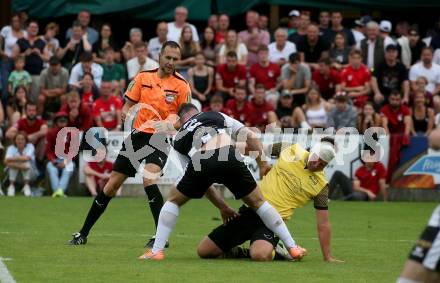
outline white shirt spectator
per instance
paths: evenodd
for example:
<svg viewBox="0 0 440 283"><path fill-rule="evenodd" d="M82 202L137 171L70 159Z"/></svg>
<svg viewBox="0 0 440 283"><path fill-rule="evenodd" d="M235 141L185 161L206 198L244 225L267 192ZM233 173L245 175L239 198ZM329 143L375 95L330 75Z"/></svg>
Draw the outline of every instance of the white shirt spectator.
<svg viewBox="0 0 440 283"><path fill-rule="evenodd" d="M0 36L4 38L4 51L7 56L10 57L12 56L12 51L15 45L18 38L14 37L12 31L12 29L10 25L3 27L0 32ZM25 31L23 31L24 37L27 38L27 32Z"/></svg>
<svg viewBox="0 0 440 283"><path fill-rule="evenodd" d="M384 48L387 49L385 48L389 45L395 45L397 44L396 41L389 36L386 36L384 39Z"/></svg>
<svg viewBox="0 0 440 283"><path fill-rule="evenodd" d="M143 66L141 67L140 65L137 57L134 57L127 62L127 68L128 76L129 80L133 79L140 71L150 70L158 68L159 66L158 62L148 57L147 57L145 62Z"/></svg>
<svg viewBox="0 0 440 283"><path fill-rule="evenodd" d="M10 145L7 149L6 153L5 158L6 159L14 157L27 156L31 158L31 160L29 161L32 168L35 168L35 148L33 144L31 143L27 143L22 153L19 152L18 148L14 145Z"/></svg>
<svg viewBox="0 0 440 283"><path fill-rule="evenodd" d="M361 32L358 31L354 29L351 30L355 40L356 44L356 46L360 46L360 42L364 39L365 39L365 35Z"/></svg>
<svg viewBox="0 0 440 283"><path fill-rule="evenodd" d="M287 63L290 54L293 53L297 52L296 44L289 41L287 41L283 49L282 50L278 50L275 42L270 43L268 47L269 49L269 60L272 62L276 63L281 59L285 59Z"/></svg>
<svg viewBox="0 0 440 283"><path fill-rule="evenodd" d="M440 65L440 49L436 49L433 56L433 63Z"/></svg>
<svg viewBox="0 0 440 283"><path fill-rule="evenodd" d="M159 59L160 50L161 50L163 43L160 42L158 37L153 37L155 38L150 39L148 43L148 52L152 59L156 61L160 60Z"/></svg>
<svg viewBox="0 0 440 283"><path fill-rule="evenodd" d="M435 93L436 87L440 82L440 65L433 63L430 69L425 68L425 67L422 62L418 62L412 66L409 73L409 77L410 81L416 81L418 77L422 76L426 77L428 81L428 85L426 86L426 90L432 93Z"/></svg>
<svg viewBox="0 0 440 283"><path fill-rule="evenodd" d="M239 62L243 59L242 58L248 54L248 51L246 45L242 43L239 43L235 51L237 55L237 58ZM225 56L226 58L226 49L224 44L222 44L219 51L219 56Z"/></svg>
<svg viewBox="0 0 440 283"><path fill-rule="evenodd" d="M175 22L169 22L168 25L168 33L167 35L168 39L176 42L180 42L179 41L181 35L181 32L183 27L180 27L180 28L175 25ZM194 41L198 42L199 40L199 38L197 30L195 26L189 23L186 23L186 25L189 25L192 31L192 33Z"/></svg>
<svg viewBox="0 0 440 283"><path fill-rule="evenodd" d="M82 78L84 74L84 72L81 63L78 63L72 68L71 73L69 80L69 85L71 85L79 87L79 82ZM102 78L103 74L103 69L99 64L93 63L92 62L91 68L91 72L94 78L94 82L98 89L101 85Z"/></svg>

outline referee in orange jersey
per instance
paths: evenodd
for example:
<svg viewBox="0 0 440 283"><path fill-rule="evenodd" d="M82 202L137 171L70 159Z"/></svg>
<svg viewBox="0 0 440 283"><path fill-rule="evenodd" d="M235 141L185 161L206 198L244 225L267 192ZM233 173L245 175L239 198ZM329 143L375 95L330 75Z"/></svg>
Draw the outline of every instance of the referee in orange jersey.
<svg viewBox="0 0 440 283"><path fill-rule="evenodd" d="M134 177L139 167L141 162L145 161L143 180L144 188L148 198L148 202L157 227L158 219L163 203L163 199L156 182L166 162L170 147L167 141L167 129L173 128L178 119L177 114L180 104L191 102L191 93L189 85L185 79L175 71L175 62L181 59L181 51L179 45L173 41L168 41L163 44L159 57L159 68L140 72L130 83L125 94L125 102L122 112L122 118L124 122L132 113L136 113L132 132L125 140L113 166L113 170L109 180L102 191L96 196L94 200L81 230L74 234L70 244L75 245L86 244L89 231L105 210L109 202L115 195L118 189L128 177ZM151 238L147 244L148 247L154 245L154 238Z"/></svg>

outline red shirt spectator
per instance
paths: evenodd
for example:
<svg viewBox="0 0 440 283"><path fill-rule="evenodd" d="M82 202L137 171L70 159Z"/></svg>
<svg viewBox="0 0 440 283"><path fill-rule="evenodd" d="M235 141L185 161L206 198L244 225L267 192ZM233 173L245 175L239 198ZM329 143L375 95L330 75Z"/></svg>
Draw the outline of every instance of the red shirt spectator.
<svg viewBox="0 0 440 283"><path fill-rule="evenodd" d="M315 70L312 75L312 79L318 86L322 97L327 100L332 98L336 91L336 86L341 83L341 78L340 73L336 70L326 66Z"/></svg>
<svg viewBox="0 0 440 283"><path fill-rule="evenodd" d="M217 94L213 96L212 96L209 103L209 106L204 107L202 110L204 112L212 111L217 112L221 112L229 116L233 115L232 114L232 112L228 109L224 107L224 100L222 95L221 94Z"/></svg>
<svg viewBox="0 0 440 283"><path fill-rule="evenodd" d="M227 101L226 104L225 109L227 109L231 114L229 116L245 124L247 123L249 118L252 114L253 109L251 105L248 101L244 101L241 103L234 98Z"/></svg>
<svg viewBox="0 0 440 283"><path fill-rule="evenodd" d="M54 127L49 130L46 136L46 155L49 161L52 162L58 158L55 152L57 144L57 137L58 133L62 128L67 126L68 120L68 114L65 112L59 111L56 115L54 119ZM68 154L67 153L70 148L71 135L70 131L65 137L64 141L64 145L57 145L60 146L64 146L64 153Z"/></svg>
<svg viewBox="0 0 440 283"><path fill-rule="evenodd" d="M269 124L269 113L275 111L271 103L265 101L261 104L257 104L254 99L251 102L251 109L250 114L248 118L248 121L251 127L256 127L261 129L259 130L264 130L265 126Z"/></svg>
<svg viewBox="0 0 440 283"><path fill-rule="evenodd" d="M281 73L280 67L275 63L271 63L271 62L265 67L264 67L259 63L253 64L250 69L249 74L250 72L250 77L254 79L255 80L255 84L263 84L266 90L274 89L277 85L278 79L280 77Z"/></svg>
<svg viewBox="0 0 440 283"><path fill-rule="evenodd" d="M101 174L110 174L112 171L113 167L113 163L107 160L103 161L105 162L88 162L88 166L95 171ZM96 176L94 176L97 185L98 184L100 183L100 178L99 178Z"/></svg>
<svg viewBox="0 0 440 283"><path fill-rule="evenodd" d="M108 99L102 96L95 101L93 105L93 116L96 120L96 124L110 130L116 129L120 120L118 117L118 112L122 111L123 103L119 97L113 96L108 97Z"/></svg>
<svg viewBox="0 0 440 283"><path fill-rule="evenodd" d="M90 112L90 108L87 106L81 103L80 97L77 92L72 92L67 95L67 103L61 107L60 111L68 113L69 117L68 127L75 127L82 131L86 131L93 126L93 117Z"/></svg>
<svg viewBox="0 0 440 283"><path fill-rule="evenodd" d="M234 69L232 69L228 68L227 64L223 64L218 67L217 72L216 79L218 80L222 80L223 82L223 87L228 88L233 88L238 84L240 80L246 80L246 67L242 65L238 64L236 65Z"/></svg>
<svg viewBox="0 0 440 283"><path fill-rule="evenodd" d="M22 118L17 121L16 127L19 132L25 132L28 136L39 131L40 131L41 127L45 125L46 123L43 119L39 118L36 118L32 123L26 118Z"/></svg>
<svg viewBox="0 0 440 283"><path fill-rule="evenodd" d="M353 102L356 107L362 108L365 103L369 98L369 83L371 79L371 73L365 65L361 63L362 59L362 56L359 50L353 50L350 54L350 65L343 69L341 76L341 90L347 92L348 96L352 98Z"/></svg>
<svg viewBox="0 0 440 283"><path fill-rule="evenodd" d="M361 187L370 191L377 196L380 190L379 183L379 179L386 179L387 171L384 166L381 162L376 162L372 168L368 168L365 164L356 170L355 175L355 179L359 180Z"/></svg>
<svg viewBox="0 0 440 283"><path fill-rule="evenodd" d="M395 109L393 109L390 105L389 103L381 108L381 113L387 118L388 122L388 128L390 133L393 134L399 134L403 135L405 130L405 126L404 119L405 116L409 116L412 114L411 113L410 109L406 106L402 104L399 108Z"/></svg>
<svg viewBox="0 0 440 283"><path fill-rule="evenodd" d="M355 69L350 65L343 69L341 73L341 80L346 83L346 87L353 87L364 86L366 82L369 82L371 78L371 74L367 67L366 66L362 64L358 69Z"/></svg>

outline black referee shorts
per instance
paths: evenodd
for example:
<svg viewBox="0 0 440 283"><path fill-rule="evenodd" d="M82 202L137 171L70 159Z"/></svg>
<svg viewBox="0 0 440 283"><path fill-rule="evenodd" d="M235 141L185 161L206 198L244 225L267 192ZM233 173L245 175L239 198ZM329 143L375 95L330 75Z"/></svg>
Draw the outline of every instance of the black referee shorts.
<svg viewBox="0 0 440 283"><path fill-rule="evenodd" d="M275 236L273 232L266 227L256 212L247 206L243 205L239 210L239 216L227 223L219 226L212 231L208 236L224 253L230 250L234 247L240 245L249 240L251 244L257 240L263 240L269 242L275 248L279 240L279 238Z"/></svg>
<svg viewBox="0 0 440 283"><path fill-rule="evenodd" d="M239 153L234 147L228 146L209 151L201 151L194 154L186 167L182 178L178 181L177 188L181 193L190 198L202 198L210 186L214 183L224 184L234 195L237 200L251 193L257 186L256 182Z"/></svg>
<svg viewBox="0 0 440 283"><path fill-rule="evenodd" d="M113 171L115 171L126 175L130 177L134 177L138 170L139 166L136 166L145 160L145 164L157 164L161 169L165 166L170 149L170 145L165 134L152 134L134 130L124 141L122 147L113 165Z"/></svg>

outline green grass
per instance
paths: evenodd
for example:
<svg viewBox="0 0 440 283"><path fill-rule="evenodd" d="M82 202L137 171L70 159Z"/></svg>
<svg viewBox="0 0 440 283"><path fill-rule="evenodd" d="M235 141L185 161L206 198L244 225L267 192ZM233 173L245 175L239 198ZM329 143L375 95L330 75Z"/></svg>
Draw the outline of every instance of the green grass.
<svg viewBox="0 0 440 283"><path fill-rule="evenodd" d="M0 257L12 259L4 262L17 282L306 282L394 282L401 270L410 248L426 224L435 204L431 203L355 203L331 202L331 219L333 231L332 251L335 257L345 260L344 264L327 264L322 261L315 225L315 214L311 205L297 211L288 225L298 242L309 250L310 255L301 262L252 262L248 260L202 260L197 257L196 248L199 241L216 226L220 224L218 211L205 200L191 201L182 210L175 230L170 239L171 247L166 253L166 260L162 262L141 262L136 259L142 253L145 241L153 232L153 222L145 201L140 198L123 198L113 200L103 216L93 229L86 246L73 247L66 245L71 233L79 229L91 203L92 198L73 198L59 199L43 198L33 199L0 197ZM240 202L230 202L235 207L239 207Z"/></svg>

